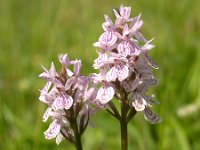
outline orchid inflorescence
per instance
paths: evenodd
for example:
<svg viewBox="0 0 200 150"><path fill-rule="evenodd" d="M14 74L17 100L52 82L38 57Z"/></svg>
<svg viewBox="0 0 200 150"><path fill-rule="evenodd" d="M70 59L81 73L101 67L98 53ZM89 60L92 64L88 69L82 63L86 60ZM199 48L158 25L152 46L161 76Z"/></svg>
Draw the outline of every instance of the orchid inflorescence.
<svg viewBox="0 0 200 150"><path fill-rule="evenodd" d="M76 141L72 138L75 134L82 135L87 126L92 109L91 107L92 101L95 97L93 95L94 91L92 87L89 86L90 82L89 78L80 74L81 65L81 61L79 60L70 61L66 53L65 55L59 55L59 60L62 65L62 67L59 73L57 73L54 65L52 62L50 71L43 67L44 70L45 71L38 76L48 81L44 88L40 91L41 93L39 99L48 105L47 109L43 116L43 120L45 123L50 116L51 116L53 120L48 129L44 132L46 139L51 139L56 137L56 143L59 144L64 137L70 142L74 143ZM74 73L67 67L72 64L74 68Z"/></svg>
<svg viewBox="0 0 200 150"><path fill-rule="evenodd" d="M106 14L105 17L105 21L102 25L105 32L101 35L98 42L94 43L94 46L101 49L97 52L99 56L94 62L94 68L99 70L100 74L95 74L97 82L101 83L102 85L97 94L97 100L104 104L108 103L112 99L115 94L118 100L122 101L124 100L135 108L136 111L144 111L144 115L146 119L152 123L160 122L160 119L149 108L153 104L157 104L158 102L152 99L155 95L148 96L145 94L150 86L157 84L157 81L153 75L151 68L158 69L158 66L150 58L147 52L155 46L151 44L152 39L147 41L139 31L140 27L142 26L143 22L140 18L141 15L133 18L130 18L131 7L123 7L123 4L120 8L119 12L114 9L114 13L116 17L115 25L112 21ZM140 46L138 42L143 42L145 45ZM120 93L121 90L124 93Z"/></svg>
<svg viewBox="0 0 200 150"><path fill-rule="evenodd" d="M43 117L43 121L47 121L50 116L53 120L49 127L44 133L46 138L49 139L56 138L56 143L59 144L62 139L65 138L70 142L76 145L80 138L87 126L91 115L95 113L98 110L105 109L113 116L120 121L121 125L126 125L135 116L136 112L143 111L145 119L151 123L158 123L162 120L150 109L153 104L160 104L154 100L155 95L148 95L146 94L150 86L157 85L158 82L154 76L151 68L158 69L158 67L149 56L148 51L155 47L151 43L153 39L149 40L146 40L139 30L143 24L143 20L140 20L141 14L134 18L130 18L131 7L125 7L121 5L119 10L113 9L116 19L114 23L109 16L105 15L105 21L102 25L104 33L100 35L99 40L93 44L97 48L98 58L94 60L93 68L99 70L99 73L92 73L88 76L85 76L80 73L81 65L81 61L79 60L70 61L67 54L59 55L59 60L62 66L61 70L57 73L53 63L51 65L50 71L43 67L44 71L39 76L48 81L44 88L40 92L40 100L48 105L48 107ZM116 106L116 102L121 105L121 111L120 113ZM73 72L68 68L71 64L74 68Z"/></svg>

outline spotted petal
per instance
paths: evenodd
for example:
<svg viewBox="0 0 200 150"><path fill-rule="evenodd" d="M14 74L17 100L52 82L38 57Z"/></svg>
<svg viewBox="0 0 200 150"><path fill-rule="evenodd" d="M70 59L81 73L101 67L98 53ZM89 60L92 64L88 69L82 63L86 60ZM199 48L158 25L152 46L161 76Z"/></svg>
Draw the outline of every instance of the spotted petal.
<svg viewBox="0 0 200 150"><path fill-rule="evenodd" d="M49 90L52 84L52 82L47 82L43 89L40 91L42 94L48 93Z"/></svg>
<svg viewBox="0 0 200 150"><path fill-rule="evenodd" d="M132 55L130 56L135 55L136 55L136 56L140 54L140 52L136 45L133 44L132 41L130 41L124 40L126 41L122 41L118 46L117 49L119 53L120 54L125 57L128 55Z"/></svg>
<svg viewBox="0 0 200 150"><path fill-rule="evenodd" d="M51 109L50 107L48 108L47 109L43 115L43 122L46 122L48 119L50 115Z"/></svg>
<svg viewBox="0 0 200 150"><path fill-rule="evenodd" d="M113 97L115 93L113 87L104 85L104 86L101 87L98 91L97 95L97 99L103 104L105 104L109 102Z"/></svg>
<svg viewBox="0 0 200 150"><path fill-rule="evenodd" d="M111 19L108 17L110 16L104 15L104 17L105 19L107 21L102 24L102 28L104 29L104 31L112 30L110 29L113 28L113 23Z"/></svg>
<svg viewBox="0 0 200 150"><path fill-rule="evenodd" d="M153 124L160 123L162 121L160 117L155 113L151 111L152 110L148 107L146 108L145 108L144 112L144 116L146 120Z"/></svg>
<svg viewBox="0 0 200 150"><path fill-rule="evenodd" d="M129 19L131 11L131 7L124 7L122 4L120 7L120 14L123 19Z"/></svg>
<svg viewBox="0 0 200 150"><path fill-rule="evenodd" d="M127 24L125 24L123 30L123 37L127 36L129 33L129 28Z"/></svg>
<svg viewBox="0 0 200 150"><path fill-rule="evenodd" d="M70 64L70 61L67 54L62 55L61 53L58 57L59 60L62 65L66 67Z"/></svg>
<svg viewBox="0 0 200 150"><path fill-rule="evenodd" d="M65 109L63 108L68 109L72 106L73 103L73 101L72 97L66 94L61 94L63 95L59 96L54 100L53 105L54 106L52 106L54 110Z"/></svg>
<svg viewBox="0 0 200 150"><path fill-rule="evenodd" d="M79 75L81 67L82 63L81 65L81 60L74 60L76 61L72 61L72 63L74 66L74 73L76 76Z"/></svg>
<svg viewBox="0 0 200 150"><path fill-rule="evenodd" d="M65 86L65 90L69 90L74 83L76 82L76 78L74 77L69 78L66 82Z"/></svg>
<svg viewBox="0 0 200 150"><path fill-rule="evenodd" d="M84 96L85 100L87 100L94 101L97 95L97 89L93 87L91 88L86 91Z"/></svg>
<svg viewBox="0 0 200 150"><path fill-rule="evenodd" d="M60 125L56 119L50 124L49 128L44 132L44 134L46 139L50 139L54 138L59 134L61 126Z"/></svg>
<svg viewBox="0 0 200 150"><path fill-rule="evenodd" d="M140 94L136 92L135 91L134 96L135 98L133 102L132 103L132 104L136 111L143 111L145 108L147 104L146 100L140 95L142 94Z"/></svg>
<svg viewBox="0 0 200 150"><path fill-rule="evenodd" d="M117 77L117 71L115 66L114 66L107 72L106 77L107 81L115 81Z"/></svg>
<svg viewBox="0 0 200 150"><path fill-rule="evenodd" d="M60 143L64 138L62 134L60 133L59 133L56 138L56 144L59 145Z"/></svg>
<svg viewBox="0 0 200 150"><path fill-rule="evenodd" d="M105 47L103 47L100 48L104 48L107 47L105 48L109 48L108 49L113 47L114 43L115 44L117 40L117 36L116 35L113 31L107 31L105 32L100 36L99 41L101 44L105 45Z"/></svg>
<svg viewBox="0 0 200 150"><path fill-rule="evenodd" d="M123 41L118 45L117 49L119 53L120 54L125 57L128 55L130 55L130 51L132 51L133 47L132 46L129 42L125 41Z"/></svg>
<svg viewBox="0 0 200 150"><path fill-rule="evenodd" d="M129 70L127 66L123 64L118 64L116 67L116 71L119 81L122 81L127 78L129 74Z"/></svg>
<svg viewBox="0 0 200 150"><path fill-rule="evenodd" d="M95 68L93 69L98 69L104 65L108 60L108 55L104 53L99 53L99 57L96 59L95 59L93 67Z"/></svg>
<svg viewBox="0 0 200 150"><path fill-rule="evenodd" d="M39 100L45 103L50 104L52 101L53 100L51 96L48 92L52 84L52 82L47 82L43 89L39 91L41 92L39 98Z"/></svg>

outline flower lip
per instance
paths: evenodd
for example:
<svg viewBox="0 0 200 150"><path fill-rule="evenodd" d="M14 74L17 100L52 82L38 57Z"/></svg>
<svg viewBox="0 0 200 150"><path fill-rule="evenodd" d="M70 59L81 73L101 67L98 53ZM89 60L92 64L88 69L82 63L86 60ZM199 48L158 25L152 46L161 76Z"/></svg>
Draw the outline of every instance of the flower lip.
<svg viewBox="0 0 200 150"><path fill-rule="evenodd" d="M113 88L113 87L108 84L104 85L98 90L96 99L97 99L103 104L105 104L109 102L113 97L115 93L114 89Z"/></svg>
<svg viewBox="0 0 200 150"><path fill-rule="evenodd" d="M50 125L49 127L44 133L46 139L50 139L54 138L59 134L61 126L60 125L57 119L55 119Z"/></svg>

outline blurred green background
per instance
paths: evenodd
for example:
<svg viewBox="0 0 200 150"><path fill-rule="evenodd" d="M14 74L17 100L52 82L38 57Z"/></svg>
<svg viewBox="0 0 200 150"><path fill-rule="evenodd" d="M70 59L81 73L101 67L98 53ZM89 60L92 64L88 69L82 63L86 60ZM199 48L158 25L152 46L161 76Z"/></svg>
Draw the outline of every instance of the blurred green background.
<svg viewBox="0 0 200 150"><path fill-rule="evenodd" d="M42 116L46 106L38 100L39 93L38 89L43 87L45 82L38 78L38 74L42 72L41 63L48 68L53 60L59 69L57 58L58 53L68 53L71 59L77 58L82 59L83 65L83 73L87 75L90 72L95 72L92 68L93 61L97 56L95 49L92 45L97 40L102 31L101 24L104 20L103 15L106 14L113 16L112 9L119 7L121 3L132 6L132 16L135 16L142 12L142 18L145 23L141 31L149 39L156 37L153 43L157 47L151 51L151 55L160 67L159 70L154 71L161 84L151 90L156 94L156 97L162 103L153 109L163 118L163 122L158 125L150 125L140 113L135 118L129 125L129 150L199 150L200 148L200 42L200 0L128 0L124 1L114 0L99 1L89 0L0 0L0 150L42 150L51 149L72 150L75 148L64 140L58 147L55 143L55 140L44 140L43 131L45 131L49 125L42 122ZM105 112L98 112L92 120L95 124L96 128L89 127L86 132L83 138L83 145L85 150L116 150L120 149L120 138L119 125L117 121Z"/></svg>

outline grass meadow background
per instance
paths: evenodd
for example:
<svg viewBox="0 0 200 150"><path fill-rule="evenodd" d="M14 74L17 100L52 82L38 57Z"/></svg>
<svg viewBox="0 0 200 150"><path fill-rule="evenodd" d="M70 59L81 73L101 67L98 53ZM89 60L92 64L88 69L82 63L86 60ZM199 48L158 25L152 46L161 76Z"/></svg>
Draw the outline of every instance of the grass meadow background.
<svg viewBox="0 0 200 150"><path fill-rule="evenodd" d="M137 16L141 11L144 25L141 31L148 39L155 37L153 43L157 46L150 53L161 69L154 71L161 84L150 91L156 93L156 99L160 101L160 105L154 107L154 110L163 118L163 122L158 125L152 125L148 123L140 112L128 126L129 144L129 150L200 150L200 8L200 0L128 0L124 1L114 0L32 0L0 0L0 150L45 150L49 149L70 150L74 150L74 147L64 140L58 147L55 143L55 140L45 140L42 132L47 129L49 123L42 123L42 116L46 106L38 100L39 94L38 89L43 87L45 82L38 78L38 74L42 72L41 64L49 68L51 61L55 62L57 69L60 67L57 60L58 53L68 53L71 59L77 58L82 59L83 65L82 73L86 75L94 71L92 68L93 61L97 56L95 49L92 45L97 40L102 31L101 24L104 20L103 15L107 14L113 17L112 9L119 7L121 3L132 6L132 16ZM85 150L120 150L120 135L118 122L104 111L98 112L92 120L95 124L95 128L89 127L86 131L83 138L83 145Z"/></svg>

